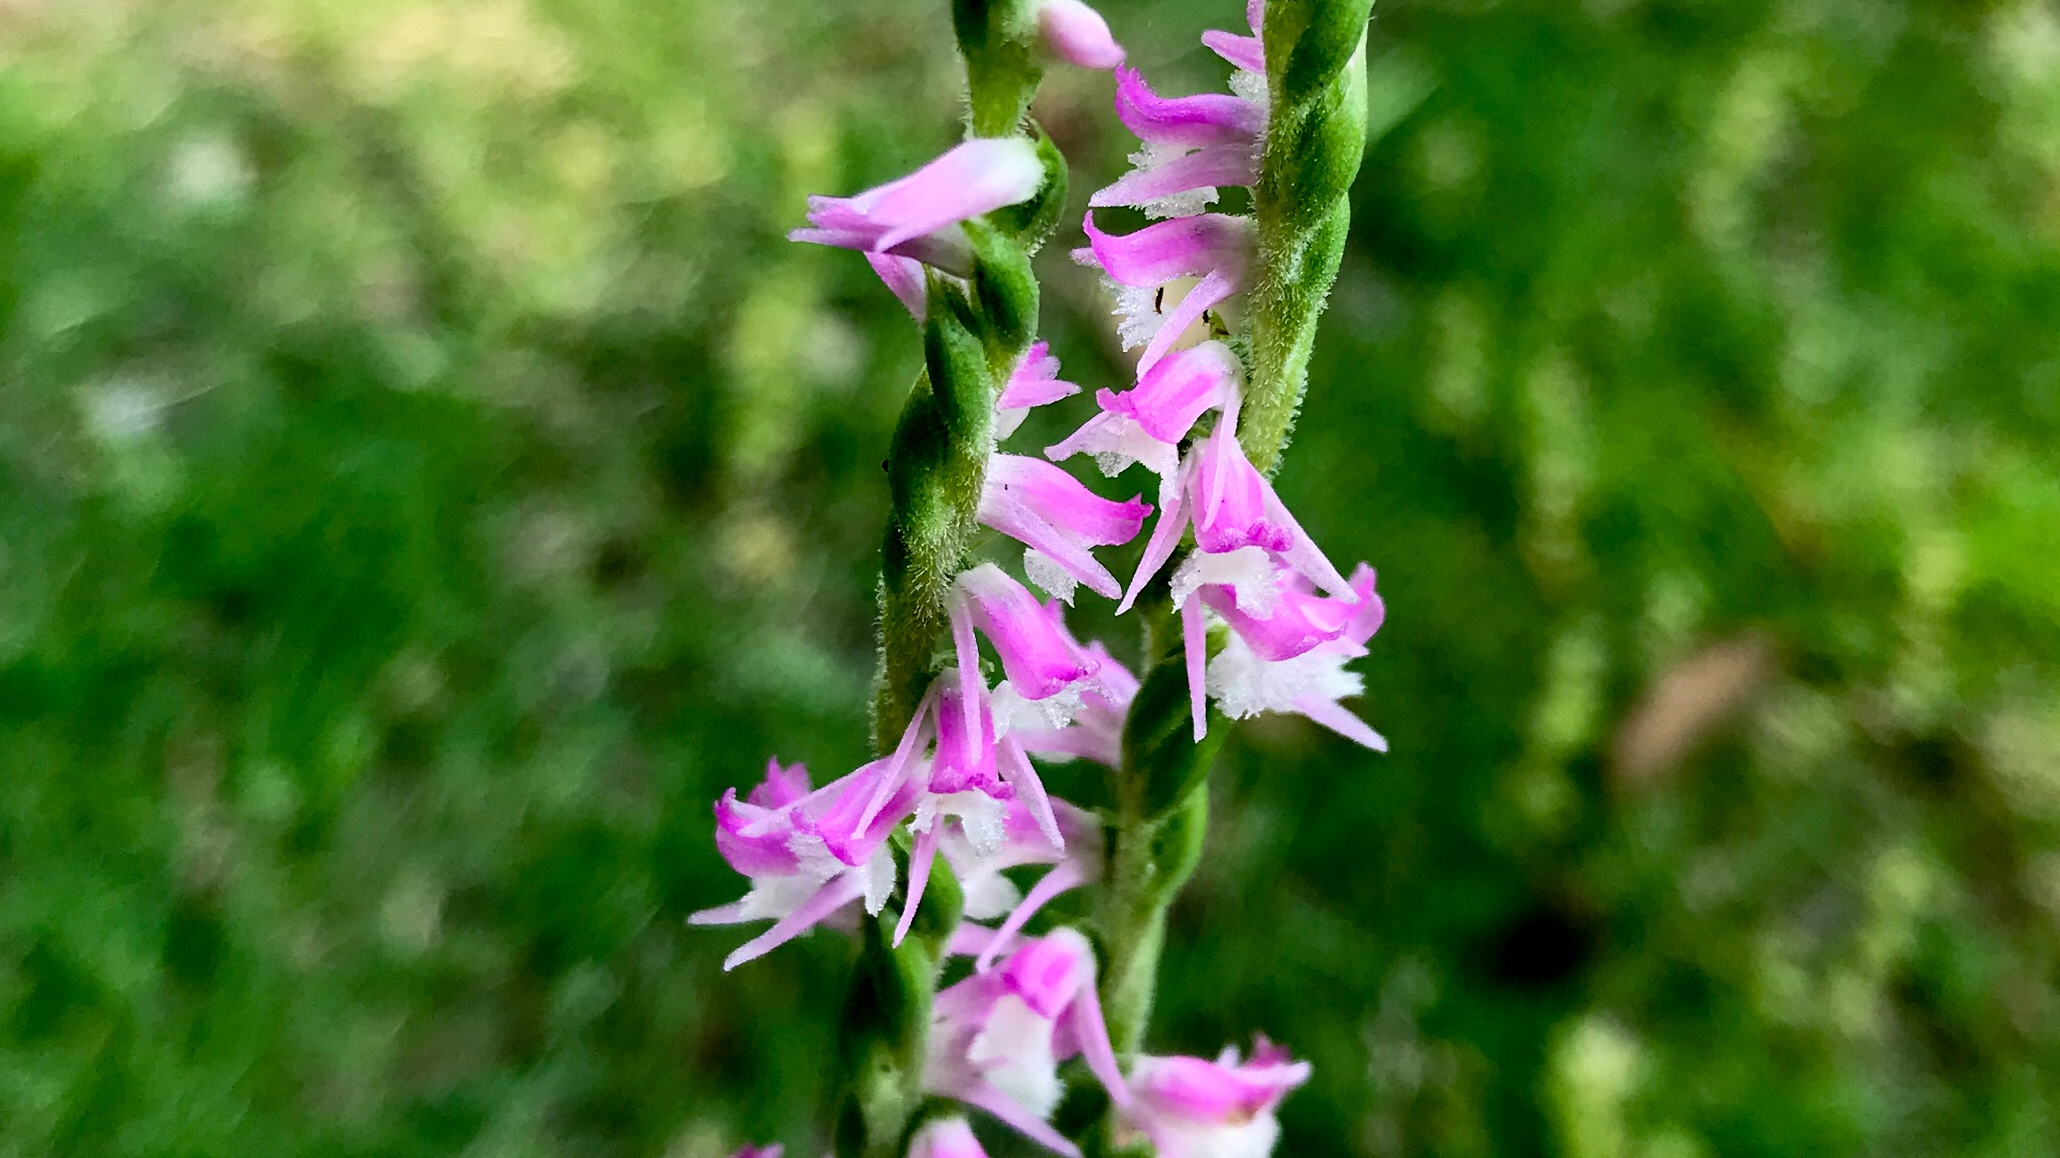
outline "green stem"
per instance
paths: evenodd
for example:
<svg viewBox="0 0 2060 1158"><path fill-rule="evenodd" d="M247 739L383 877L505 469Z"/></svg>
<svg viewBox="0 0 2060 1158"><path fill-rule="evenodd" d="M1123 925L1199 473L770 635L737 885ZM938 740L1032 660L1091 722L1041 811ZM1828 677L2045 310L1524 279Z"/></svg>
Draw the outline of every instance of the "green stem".
<svg viewBox="0 0 2060 1158"><path fill-rule="evenodd" d="M1027 256L1055 221L1065 196L1064 162L1041 133L1035 141L1052 177L1032 201L963 226L974 253L973 273L964 285L930 274L926 286L925 365L899 418L888 462L891 508L884 541L879 603L881 656L873 709L873 746L882 755L896 747L929 686L950 656L949 615L954 582L968 562L987 465L994 451L994 408L998 392L1034 337L1040 296ZM908 938L893 946L892 925L907 902L907 855L897 848L898 900L865 924L860 964L846 1007L840 1050L849 1093L838 1118L835 1147L840 1158L901 1158L920 1118L932 1009L948 940L961 915L960 891L945 866L936 866ZM953 16L968 67L972 133L1003 137L1018 132L1039 78L1024 31L1031 8L1026 0L956 0Z"/></svg>
<svg viewBox="0 0 2060 1158"><path fill-rule="evenodd" d="M1365 0L1290 0L1269 7L1266 34L1272 104L1259 182L1253 193L1258 245L1257 276L1251 299L1253 370L1239 426L1239 439L1252 463L1267 475L1276 470L1303 398L1318 322L1341 263L1350 217L1349 191L1365 148Z"/></svg>

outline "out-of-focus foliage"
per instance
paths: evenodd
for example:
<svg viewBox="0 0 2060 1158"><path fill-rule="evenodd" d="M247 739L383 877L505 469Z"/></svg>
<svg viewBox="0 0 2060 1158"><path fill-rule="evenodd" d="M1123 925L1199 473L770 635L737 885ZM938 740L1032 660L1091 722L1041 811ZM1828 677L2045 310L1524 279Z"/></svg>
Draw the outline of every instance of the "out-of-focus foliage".
<svg viewBox="0 0 2060 1158"><path fill-rule="evenodd" d="M12 0L0 4L0 1155L720 1155L746 1136L820 1146L832 1020L851 950L826 933L723 976L730 932L684 929L683 915L740 891L709 846L708 800L779 754L833 775L861 758L886 435L918 359L912 327L856 258L783 243L808 191L850 191L907 170L952 139L955 85L942 4L707 0ZM1287 1104L1284 1154L1610 1157L2053 1153L2060 1130L2060 17L2049 4L1910 0L1380 0L1371 45L1374 125L1351 247L1282 489L1336 558L1374 560L1391 608L1360 707L1395 743L1382 759L1290 722L1245 728L1220 766L1210 860L1175 915L1155 1047L1202 1052L1261 1028L1315 1059L1317 1080ZM1165 90L1221 83L1192 38L1242 5L1110 0L1110 23ZM1104 76L1057 75L1038 110L1076 164L1075 201L1122 166ZM1106 386L1121 373L1093 282L1049 251L1047 325L1073 379Z"/></svg>

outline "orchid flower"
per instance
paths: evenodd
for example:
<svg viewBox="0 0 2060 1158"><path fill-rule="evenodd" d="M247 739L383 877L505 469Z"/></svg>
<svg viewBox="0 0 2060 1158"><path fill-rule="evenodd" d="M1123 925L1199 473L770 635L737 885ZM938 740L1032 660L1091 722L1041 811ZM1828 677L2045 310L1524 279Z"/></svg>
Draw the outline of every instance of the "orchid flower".
<svg viewBox="0 0 2060 1158"><path fill-rule="evenodd" d="M971 272L971 244L958 227L962 222L1033 197L1046 182L1046 170L1034 144L1024 138L978 138L962 143L906 177L849 197L809 197L809 227L789 232L790 240L857 250L867 254L876 272L911 312L920 316L923 300L919 262L962 277Z"/></svg>
<svg viewBox="0 0 2060 1158"><path fill-rule="evenodd" d="M1145 346L1139 365L1140 373L1147 371L1211 309L1245 288L1253 249L1252 224L1249 218L1206 212L1155 223L1124 236L1099 230L1090 214L1082 224L1090 245L1072 251L1075 262L1100 268L1107 279L1119 319L1118 333L1125 349Z"/></svg>
<svg viewBox="0 0 2060 1158"><path fill-rule="evenodd" d="M1207 690L1228 717L1235 719L1269 711L1297 713L1371 750L1385 752L1388 746L1383 737L1338 702L1363 691L1363 677L1345 670L1346 661L1366 654L1366 644L1384 620L1384 605L1375 590L1375 572L1362 562L1350 579L1357 603L1317 596L1299 574L1283 578L1279 605L1272 616L1258 620L1246 614L1219 588L1203 588L1204 603L1230 623L1233 633L1221 652L1207 664Z"/></svg>
<svg viewBox="0 0 2060 1158"><path fill-rule="evenodd" d="M1147 1138L1159 1158L1268 1158L1279 1136L1276 1108L1287 1093L1307 1081L1312 1070L1307 1062L1291 1062L1286 1051L1261 1037L1256 1040L1252 1058L1241 1062L1235 1047L1228 1048L1214 1061L1188 1056L1140 1056L1133 1064L1127 1087L1133 1097L1123 1114L1126 1126Z"/></svg>
<svg viewBox="0 0 2060 1158"><path fill-rule="evenodd" d="M1134 463L1141 463L1161 477L1161 504L1171 502L1164 489L1176 477L1179 444L1205 412L1225 407L1235 395L1243 372L1233 352L1223 342L1213 341L1176 352L1144 371L1136 386L1125 392L1097 391L1099 412L1065 440L1047 449L1047 456L1060 460L1083 452L1093 455L1104 473L1112 476Z"/></svg>
<svg viewBox="0 0 2060 1158"><path fill-rule="evenodd" d="M839 817L871 798L877 779L895 760L875 762L813 792L804 766L769 763L765 780L740 802L732 788L715 804L717 848L731 867L751 880L751 889L741 900L690 915L689 924L725 925L772 919L773 927L730 954L723 963L726 971L756 958L837 915L854 901L862 901L869 915L880 912L893 888L897 871L886 841L894 821L861 826L839 823Z"/></svg>
<svg viewBox="0 0 2060 1158"><path fill-rule="evenodd" d="M1259 84L1234 79L1233 93L1160 98L1136 70L1117 68L1116 110L1120 119L1142 141L1142 148L1130 158L1136 168L1089 198L1090 207L1135 206L1151 217L1180 217L1199 213L1217 199L1219 186L1254 186L1258 178L1260 141L1266 121L1263 50L1250 48L1240 38L1212 32L1203 41L1238 66L1241 76L1257 76Z"/></svg>
<svg viewBox="0 0 2060 1158"><path fill-rule="evenodd" d="M1060 929L1017 947L996 969L976 973L939 993L934 1002L925 1089L982 1108L1034 1141L1062 1155L1078 1158L1080 1151L1048 1124L1064 1090L1056 1073L1060 1062L1079 1054L1120 1106L1132 1100L1115 1061L1095 987L1095 959L1086 938L1073 929Z"/></svg>

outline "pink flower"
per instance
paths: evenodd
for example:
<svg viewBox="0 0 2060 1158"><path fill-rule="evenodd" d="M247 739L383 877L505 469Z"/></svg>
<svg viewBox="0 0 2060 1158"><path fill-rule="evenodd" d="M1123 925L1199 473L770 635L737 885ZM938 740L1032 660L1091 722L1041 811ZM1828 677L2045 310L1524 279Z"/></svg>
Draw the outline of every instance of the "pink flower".
<svg viewBox="0 0 2060 1158"><path fill-rule="evenodd" d="M1077 394L1080 390L1079 385L1056 378L1061 368L1058 359L1050 355L1047 343L1040 341L1033 344L1018 362L996 402L995 438L1005 439L1015 432L1031 409Z"/></svg>
<svg viewBox="0 0 2060 1158"><path fill-rule="evenodd" d="M1058 1153L1078 1158L1079 1150L1048 1124L1063 1092L1057 1073L1059 1063L1080 1054L1120 1105L1130 1101L1111 1047L1095 990L1095 960L1085 937L1072 929L1060 929L1015 948L997 969L977 973L938 994L933 1008L928 1067L923 1081L927 1090L986 1110L1029 1138Z"/></svg>
<svg viewBox="0 0 2060 1158"><path fill-rule="evenodd" d="M1147 1137L1159 1158L1268 1158L1280 1134L1275 1111L1286 1094L1307 1081L1311 1071L1307 1062L1291 1062L1286 1051L1259 1037L1250 1061L1241 1061L1235 1047L1227 1048L1215 1061L1183 1056L1140 1056L1133 1065L1128 1084L1132 1099L1124 1114L1125 1125Z"/></svg>
<svg viewBox="0 0 2060 1158"><path fill-rule="evenodd" d="M782 1158L783 1152L783 1146L777 1143L763 1147L758 1147L748 1144L742 1147L733 1154L730 1158Z"/></svg>
<svg viewBox="0 0 2060 1158"><path fill-rule="evenodd" d="M1132 540L1153 508L1135 497L1124 503L1100 498L1062 469L1042 460L998 453L990 459L978 512L978 522L1026 544L1025 569L1031 580L1063 601L1070 602L1076 582L1113 599L1122 589L1115 579L1091 554L1092 547L1118 545Z"/></svg>
<svg viewBox="0 0 2060 1158"><path fill-rule="evenodd" d="M1159 97L1135 70L1118 69L1117 113L1144 145L1132 158L1135 169L1090 197L1090 207L1137 206L1154 218L1194 215L1216 199L1219 186L1250 186L1257 182L1261 138L1265 129L1268 102L1262 44L1256 32L1250 39L1217 32L1204 33L1203 42L1238 67L1231 84L1234 95L1214 94L1169 99Z"/></svg>
<svg viewBox="0 0 2060 1158"><path fill-rule="evenodd" d="M1104 19L1092 8L1078 0L1043 0L1037 11L1039 31L1045 46L1054 56L1075 66L1096 70L1108 70L1121 65L1125 58L1125 51L1113 38Z"/></svg>
<svg viewBox="0 0 2060 1158"><path fill-rule="evenodd" d="M881 911L896 880L895 864L886 843L893 821L862 826L843 822L872 796L879 776L891 774L895 758L874 762L821 789L810 791L806 771L799 765L784 769L775 761L769 763L766 780L741 802L732 788L716 803L717 847L728 863L751 882L750 891L741 900L690 915L691 924L725 925L772 919L773 927L732 953L724 962L726 972L837 916L854 901L861 901L869 914ZM913 802L912 792L900 802L905 807Z"/></svg>
<svg viewBox="0 0 2060 1158"><path fill-rule="evenodd" d="M1192 528L1198 546L1172 578L1172 600L1180 611L1195 739L1206 735L1207 638L1200 589L1211 584L1225 588L1235 605L1256 618L1273 616L1283 569L1303 576L1349 603L1358 596L1306 533L1246 456L1235 435L1240 402L1233 394L1212 432L1181 461L1174 481L1162 490L1163 511L1118 611L1126 611L1177 548L1184 532Z"/></svg>
<svg viewBox="0 0 2060 1158"><path fill-rule="evenodd" d="M1207 691L1229 718L1243 718L1263 712L1294 712L1372 750L1386 752L1387 740L1338 702L1363 692L1363 678L1345 669L1345 662L1366 654L1366 643L1384 622L1384 604L1376 592L1374 569L1361 563L1350 580L1357 603L1318 597L1299 574L1284 577L1278 608L1266 619L1246 615L1218 588L1203 588L1203 599L1229 621L1234 631L1221 652L1207 664Z"/></svg>
<svg viewBox="0 0 2060 1158"><path fill-rule="evenodd" d="M1214 94L1172 99L1160 98L1135 70L1118 69L1116 107L1120 118L1144 144L1132 159L1136 168L1090 197L1089 207L1136 206L1156 217L1176 217L1196 213L1216 199L1218 186L1252 186L1258 179L1258 139L1265 122L1265 111L1239 96Z"/></svg>
<svg viewBox="0 0 2060 1158"><path fill-rule="evenodd" d="M893 757L876 763L880 771L867 782L861 795L848 796L854 807L838 812L836 827L868 837L905 819L913 835L906 896L893 941L898 945L910 930L939 851L968 865L997 856L1016 863L1037 863L1009 844L1012 832L1022 834L1023 825L1010 823L1018 808L1050 849L1048 864L1061 862L1067 847L1055 807L1026 753L1013 737L997 730L993 698L975 666L943 671L919 705ZM955 616L954 636L969 664L978 665L969 623ZM1072 886L1062 878L1046 888L1046 898ZM920 755L934 744L927 759Z"/></svg>
<svg viewBox="0 0 2060 1158"><path fill-rule="evenodd" d="M988 1158L968 1123L963 1116L932 1120L920 1128L910 1142L907 1158Z"/></svg>
<svg viewBox="0 0 2060 1158"><path fill-rule="evenodd" d="M808 228L791 231L789 239L911 259L960 275L970 272L970 244L956 226L969 219L1031 198L1043 185L1047 176L1034 144L1023 138L978 138L960 144L907 177L846 198L810 196ZM910 301L903 289L896 287L898 296Z"/></svg>

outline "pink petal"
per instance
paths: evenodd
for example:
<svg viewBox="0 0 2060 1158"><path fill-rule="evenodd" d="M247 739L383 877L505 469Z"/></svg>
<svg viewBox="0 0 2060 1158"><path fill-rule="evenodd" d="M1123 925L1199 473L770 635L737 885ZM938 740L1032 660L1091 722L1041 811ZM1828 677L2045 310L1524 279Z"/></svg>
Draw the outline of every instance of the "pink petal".
<svg viewBox="0 0 2060 1158"><path fill-rule="evenodd" d="M975 623L999 653L1009 684L1026 699L1041 701L1093 675L1098 665L1082 651L1065 630L1057 604L1041 605L1025 587L989 562L961 574L957 581Z"/></svg>
<svg viewBox="0 0 2060 1158"><path fill-rule="evenodd" d="M1081 387L1073 383L1057 380L1060 362L1048 353L1048 344L1041 341L1032 345L1019 362L997 401L997 408L1003 410L1027 409L1047 404L1078 393Z"/></svg>
<svg viewBox="0 0 2060 1158"><path fill-rule="evenodd" d="M1007 991L1017 996L1033 1011L1047 1020L1056 1020L1094 980L1095 966L1093 951L1083 935L1069 928L1062 928L1028 943L1003 962L998 974Z"/></svg>
<svg viewBox="0 0 2060 1158"><path fill-rule="evenodd" d="M1063 469L1050 462L1026 456L997 454L989 462L986 487L1026 506L1040 518L1086 544L1101 546L1121 545L1135 537L1154 508L1136 496L1124 502L1102 498Z"/></svg>
<svg viewBox="0 0 2060 1158"><path fill-rule="evenodd" d="M983 687L974 697L969 711L964 696L947 691L940 699L937 743L930 774L929 791L942 794L976 789L1002 800L1013 795L1000 781L996 764L992 716L986 693Z"/></svg>
<svg viewBox="0 0 2060 1158"><path fill-rule="evenodd" d="M1067 1158L1082 1158L1079 1148L1060 1134L1049 1124L1033 1115L1016 1101L984 1081L971 1083L955 1094L960 1100L987 1111L1029 1139Z"/></svg>
<svg viewBox="0 0 2060 1158"><path fill-rule="evenodd" d="M926 888L937 847L938 826L943 823L940 818L915 836L911 855L905 902L893 936L892 944L898 948L907 934Z"/></svg>
<svg viewBox="0 0 2060 1158"><path fill-rule="evenodd" d="M1226 94L1206 94L1177 98L1160 98L1136 70L1118 68L1115 107L1120 120L1142 141L1183 148L1235 143L1250 149L1265 124L1265 113L1245 99Z"/></svg>
<svg viewBox="0 0 2060 1158"><path fill-rule="evenodd" d="M1214 213L1204 213L1157 222L1123 236L1100 231L1089 213L1083 227L1091 246L1086 250L1075 250L1075 258L1096 263L1117 283L1137 288L1157 287L1180 277L1201 277L1220 269L1228 270L1241 280L1253 249L1251 218Z"/></svg>
<svg viewBox="0 0 2060 1158"><path fill-rule="evenodd" d="M978 513L978 522L1035 549L1080 583L1106 597L1114 598L1122 589L1113 576L1095 560L1088 546L1079 537L1049 523L1019 498L1002 492L990 484L984 491Z"/></svg>
<svg viewBox="0 0 2060 1158"><path fill-rule="evenodd" d="M1111 1043L1095 986L1091 983L1084 987L1069 1016L1070 1028L1090 1071L1099 1080L1118 1107L1129 1108L1133 1100L1129 1086L1124 1080Z"/></svg>
<svg viewBox="0 0 2060 1158"><path fill-rule="evenodd" d="M901 244L1002 207L1028 199L1044 185L1045 172L1034 145L1024 138L977 138L963 143L906 177L847 198L811 197L808 217L814 229L794 231L793 239L876 252L891 251Z"/></svg>
<svg viewBox="0 0 2060 1158"><path fill-rule="evenodd" d="M1076 66L1096 70L1108 70L1121 65L1125 58L1125 51L1114 39L1105 21L1098 12L1079 0L1044 0L1038 11L1039 29L1045 45L1058 58Z"/></svg>
<svg viewBox="0 0 2060 1158"><path fill-rule="evenodd" d="M737 800L734 789L730 789L714 805L716 824L715 840L718 852L734 870L748 877L787 875L799 871L798 861L787 845L793 830L792 818L784 813Z"/></svg>
<svg viewBox="0 0 2060 1158"><path fill-rule="evenodd" d="M812 897L760 935L739 948L725 959L722 967L726 972L765 954L813 927L847 904L860 898L864 891L864 883L859 873L841 873L824 884Z"/></svg>
<svg viewBox="0 0 2060 1158"><path fill-rule="evenodd" d="M914 318L919 321L925 316L927 305L927 289L921 263L912 258L883 253L866 253L866 259L878 276Z"/></svg>
<svg viewBox="0 0 2060 1158"><path fill-rule="evenodd" d="M1177 469L1178 453L1176 446L1150 437L1128 416L1099 411L1064 441L1045 448L1047 458L1058 461L1083 453L1096 456L1105 474L1112 476L1133 462L1140 463L1163 478Z"/></svg>
<svg viewBox="0 0 2060 1158"><path fill-rule="evenodd" d="M856 821L861 829L871 826L894 794L907 784L914 757L924 741L924 726L936 696L934 688L919 701L916 711L895 750L887 760L874 790Z"/></svg>
<svg viewBox="0 0 2060 1158"><path fill-rule="evenodd" d="M1313 539L1304 531L1270 485L1265 483L1264 497L1268 516L1273 523L1285 528L1290 541L1288 546L1280 550L1281 561L1332 594L1349 601L1360 598L1353 587L1315 544Z"/></svg>
<svg viewBox="0 0 2060 1158"><path fill-rule="evenodd" d="M799 763L783 768L776 759L769 759L765 779L747 796L751 804L764 808L776 808L796 802L809 794L812 786L805 765Z"/></svg>
<svg viewBox="0 0 2060 1158"><path fill-rule="evenodd" d="M1166 317L1140 356L1138 366L1140 373L1149 372L1166 353L1206 312L1240 289L1237 279L1221 269L1211 272L1189 291Z"/></svg>
<svg viewBox="0 0 2060 1158"><path fill-rule="evenodd" d="M1234 419L1227 414L1198 453L1191 498L1197 503L1194 518L1197 543L1204 552L1222 553L1253 545L1272 552L1286 552L1297 543L1293 522L1276 517L1284 512L1269 485L1245 455L1234 434Z"/></svg>
<svg viewBox="0 0 2060 1158"><path fill-rule="evenodd" d="M1321 644L1341 638L1359 610L1359 606L1305 591L1282 587L1271 616L1262 620L1241 611L1230 591L1214 583L1202 588L1202 597L1209 607L1223 617L1258 657L1276 663L1305 653Z"/></svg>
<svg viewBox="0 0 2060 1158"><path fill-rule="evenodd" d="M1136 572L1117 609L1118 614L1124 613L1132 606L1144 587L1164 565L1178 545L1187 523L1183 517L1189 476L1192 471L1192 455L1182 461L1171 484L1162 490L1162 511Z"/></svg>
<svg viewBox="0 0 2060 1158"><path fill-rule="evenodd" d="M1294 702L1295 711L1322 726L1375 752L1385 753L1390 749L1384 737L1338 703L1313 694L1296 698Z"/></svg>
<svg viewBox="0 0 2060 1158"><path fill-rule="evenodd" d="M1124 206L1143 207L1188 191L1229 186L1249 186L1255 184L1258 176L1256 160L1249 148L1214 146L1209 148L1162 160L1147 167L1130 171L1114 183L1094 193L1088 203L1093 208Z"/></svg>
<svg viewBox="0 0 2060 1158"><path fill-rule="evenodd" d="M1017 936L1032 917L1054 898L1087 882L1092 875L1076 862L1067 860L1052 868L1027 891L1014 909L978 952L974 967L977 972L987 972L998 955L1011 950ZM1086 992L1092 993L1094 987L1088 986Z"/></svg>
<svg viewBox="0 0 2060 1158"><path fill-rule="evenodd" d="M1376 573L1372 567L1362 561L1355 569L1350 579L1350 588L1361 600L1342 637L1362 647L1383 625L1385 613L1384 603L1376 592Z"/></svg>
<svg viewBox="0 0 2060 1158"><path fill-rule="evenodd" d="M1225 405L1242 369L1228 345L1213 341L1177 352L1149 368L1134 388L1119 394L1104 390L1097 392L1097 401L1105 411L1131 417L1150 437L1173 445L1185 438L1203 412Z"/></svg>
<svg viewBox="0 0 2060 1158"><path fill-rule="evenodd" d="M1311 1072L1308 1063L1248 1065L1234 1066L1187 1056L1140 1058L1131 1079L1140 1100L1156 1109L1201 1124L1236 1124L1275 1107L1287 1092L1306 1082Z"/></svg>
<svg viewBox="0 0 2060 1158"><path fill-rule="evenodd" d="M1263 42L1258 35L1247 37L1219 30L1207 30L1201 36L1202 43L1228 62L1243 70L1264 75L1266 71Z"/></svg>
<svg viewBox="0 0 2060 1158"><path fill-rule="evenodd" d="M1199 593L1191 593L1180 609L1186 670L1190 692L1193 736L1196 743L1200 743L1206 735L1206 688L1205 675L1207 655L1207 641Z"/></svg>
<svg viewBox="0 0 2060 1158"><path fill-rule="evenodd" d="M1001 766L1004 781L1015 789L1029 813L1034 818L1041 833L1054 849L1062 853L1065 848L1064 839L1059 830L1053 806L1041 780L1016 737L1011 734L1000 738L998 744L1002 757Z"/></svg>

